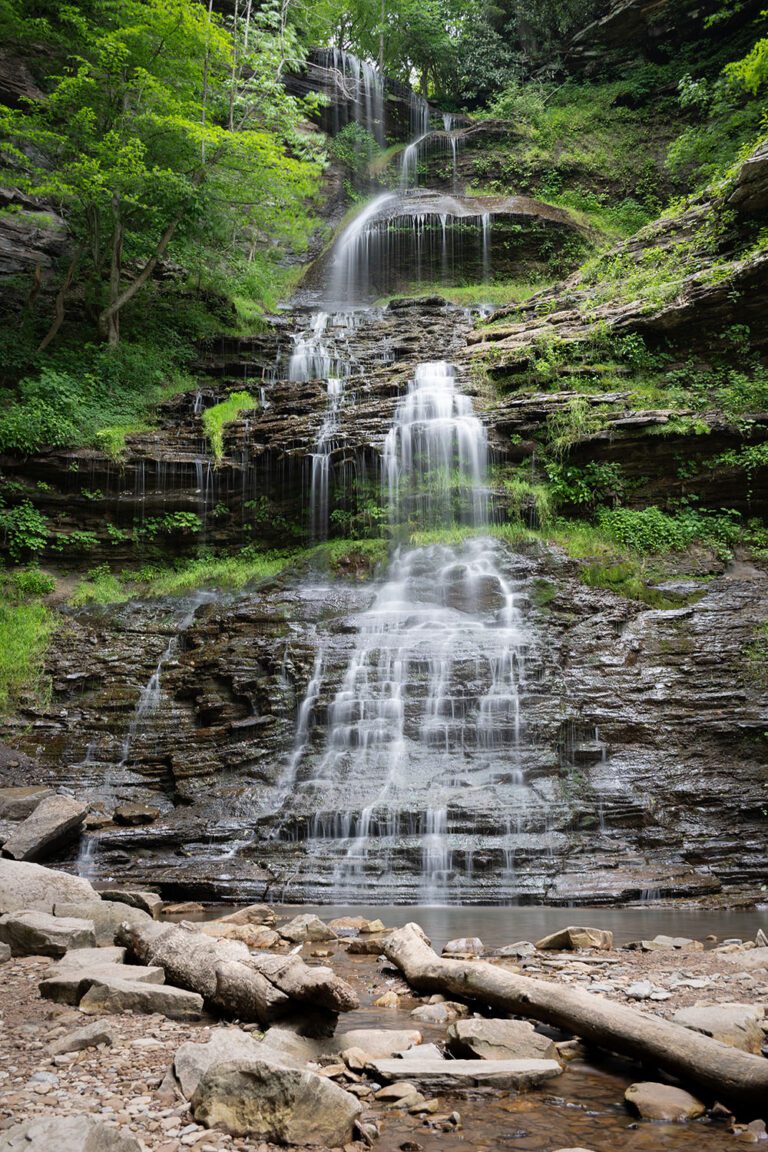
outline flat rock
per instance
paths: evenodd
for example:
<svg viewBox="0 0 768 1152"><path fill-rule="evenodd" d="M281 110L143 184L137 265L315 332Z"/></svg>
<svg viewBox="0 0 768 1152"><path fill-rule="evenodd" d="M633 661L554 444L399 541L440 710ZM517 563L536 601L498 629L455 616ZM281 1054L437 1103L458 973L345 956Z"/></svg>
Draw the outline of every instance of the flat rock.
<svg viewBox="0 0 768 1152"><path fill-rule="evenodd" d="M13 821L23 820L32 813L42 800L54 794L53 789L43 786L0 787L0 819L5 819Z"/></svg>
<svg viewBox="0 0 768 1152"><path fill-rule="evenodd" d="M607 930L578 926L568 926L544 937L536 942L535 947L540 950L576 950L592 948L602 950L610 950L613 945L613 933Z"/></svg>
<svg viewBox="0 0 768 1152"><path fill-rule="evenodd" d="M141 910L155 919L159 918L163 903L162 897L151 891L128 889L107 889L100 892L102 900L114 903L120 903Z"/></svg>
<svg viewBox="0 0 768 1152"><path fill-rule="evenodd" d="M220 1128L234 1136L250 1136L280 1144L342 1146L352 1140L355 1123L363 1109L360 1101L331 1081L306 1070L283 1067L262 1060L233 1062L212 1066L202 1077L192 1097L191 1104L195 1120L209 1128Z"/></svg>
<svg viewBox="0 0 768 1152"><path fill-rule="evenodd" d="M321 942L334 940L338 938L334 930L327 925L314 914L303 914L296 917L284 925L278 927L277 931L282 938L292 943Z"/></svg>
<svg viewBox="0 0 768 1152"><path fill-rule="evenodd" d="M701 1005L683 1008L677 1011L673 1017L673 1022L720 1041L728 1045L757 1055L761 1053L764 1038L761 1023L766 1013L762 1006L738 1003L722 1003L715 1005Z"/></svg>
<svg viewBox="0 0 768 1152"><path fill-rule="evenodd" d="M96 1020L58 1039L52 1043L49 1050L52 1055L62 1055L104 1045L111 1046L115 1041L115 1031L108 1022Z"/></svg>
<svg viewBox="0 0 768 1152"><path fill-rule="evenodd" d="M141 925L151 921L152 917L146 912L136 907L120 902L98 899L94 901L57 903L54 906L54 916L87 919L93 923L97 945L113 945L117 931L122 924Z"/></svg>
<svg viewBox="0 0 768 1152"><path fill-rule="evenodd" d="M419 1088L431 1091L452 1091L476 1087L489 1087L503 1090L531 1088L563 1073L561 1065L555 1060L528 1059L524 1060L459 1060L411 1059L405 1060L387 1059L371 1061L374 1076L384 1081L408 1080Z"/></svg>
<svg viewBox="0 0 768 1152"><path fill-rule="evenodd" d="M90 967L66 967L66 956L54 972L49 971L38 985L41 997L60 1003L76 1006L94 984L114 979L133 982L156 984L163 984L165 979L164 970L159 967L130 966L119 964L97 964Z"/></svg>
<svg viewBox="0 0 768 1152"><path fill-rule="evenodd" d="M129 1012L149 1014L156 1013L178 1020L195 1020L201 1017L204 999L198 994L166 985L136 982L126 979L107 977L94 982L79 1003L80 1011L87 1015L96 1015Z"/></svg>
<svg viewBox="0 0 768 1152"><path fill-rule="evenodd" d="M641 942L642 951L669 950L692 951L703 951L704 947L703 943L689 938L681 937L673 937L665 935L658 935L650 940L645 940Z"/></svg>
<svg viewBox="0 0 768 1152"><path fill-rule="evenodd" d="M422 1035L418 1030L354 1029L334 1037L335 1050L342 1052L352 1048L360 1048L371 1059L389 1057L412 1048L421 1043Z"/></svg>
<svg viewBox="0 0 768 1152"><path fill-rule="evenodd" d="M497 1019L467 1019L452 1023L448 1029L448 1045L451 1052L461 1057L491 1060L526 1059L530 1058L556 1060L558 1053L554 1042L537 1032L532 1024L524 1021Z"/></svg>
<svg viewBox="0 0 768 1152"><path fill-rule="evenodd" d="M625 1101L644 1119L671 1122L681 1122L702 1116L706 1110L702 1103L686 1091L669 1085L652 1082L642 1082L631 1085L625 1092Z"/></svg>
<svg viewBox="0 0 768 1152"><path fill-rule="evenodd" d="M214 1065L243 1060L247 1061L258 1060L262 1054L262 1042L237 1027L222 1027L211 1031L209 1040L205 1043L186 1042L177 1049L173 1059L173 1070L182 1093L187 1100L191 1098L204 1074Z"/></svg>
<svg viewBox="0 0 768 1152"><path fill-rule="evenodd" d="M270 906L263 904L254 904L220 918L220 922L238 925L260 925L273 926L277 919L276 914Z"/></svg>
<svg viewBox="0 0 768 1152"><path fill-rule="evenodd" d="M92 921L79 918L66 918L54 917L47 913L33 910L27 911L23 910L0 916L0 941L8 944L14 956L39 955L60 958L70 949L94 946L95 936Z"/></svg>
<svg viewBox="0 0 768 1152"><path fill-rule="evenodd" d="M36 861L44 858L76 838L88 812L88 806L69 797L54 794L43 798L31 814L18 825L3 845L3 855L19 861Z"/></svg>
<svg viewBox="0 0 768 1152"><path fill-rule="evenodd" d="M0 914L25 909L33 909L51 912L55 903L69 901L92 901L98 899L98 895L87 880L33 863L0 859Z"/></svg>
<svg viewBox="0 0 768 1152"><path fill-rule="evenodd" d="M102 1123L88 1116L45 1116L24 1122L0 1134L0 1152L142 1152L142 1146L137 1139L128 1132Z"/></svg>
<svg viewBox="0 0 768 1152"><path fill-rule="evenodd" d="M113 945L104 947L87 947L68 950L65 956L49 969L49 974L55 974L64 968L89 968L96 965L112 964L116 965L125 963L126 953L126 948Z"/></svg>

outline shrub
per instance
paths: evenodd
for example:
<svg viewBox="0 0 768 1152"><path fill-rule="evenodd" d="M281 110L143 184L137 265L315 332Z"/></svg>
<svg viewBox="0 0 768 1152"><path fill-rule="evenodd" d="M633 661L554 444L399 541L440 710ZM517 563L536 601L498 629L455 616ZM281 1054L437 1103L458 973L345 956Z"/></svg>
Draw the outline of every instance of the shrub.
<svg viewBox="0 0 768 1152"><path fill-rule="evenodd" d="M38 553L45 549L51 534L46 519L29 501L25 500L11 508L0 510L0 529L3 533L5 546L13 559L18 559L26 553Z"/></svg>

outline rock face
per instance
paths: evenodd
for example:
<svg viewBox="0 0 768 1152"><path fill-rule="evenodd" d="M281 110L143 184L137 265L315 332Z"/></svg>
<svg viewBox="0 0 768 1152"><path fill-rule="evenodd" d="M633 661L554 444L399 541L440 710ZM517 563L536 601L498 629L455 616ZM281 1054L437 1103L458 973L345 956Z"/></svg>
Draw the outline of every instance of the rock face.
<svg viewBox="0 0 768 1152"><path fill-rule="evenodd" d="M736 1004L724 1004L688 1007L678 1010L673 1017L673 1021L731 1046L759 1055L765 1040L761 1023L766 1013L762 1005Z"/></svg>
<svg viewBox="0 0 768 1152"><path fill-rule="evenodd" d="M18 1125L0 1134L0 1152L49 1152L53 1149L57 1152L142 1152L142 1145L130 1134L86 1116L63 1117L49 1116L34 1119Z"/></svg>
<svg viewBox="0 0 768 1152"><path fill-rule="evenodd" d="M351 1141L355 1122L362 1109L356 1098L328 1080L311 1072L288 1068L264 1061L236 1061L212 1066L202 1077L192 1097L192 1108L195 1119L207 1127L219 1127L236 1136L250 1136L281 1144L340 1146Z"/></svg>
<svg viewBox="0 0 768 1152"><path fill-rule="evenodd" d="M84 821L88 811L88 805L65 796L50 795L41 800L30 815L17 827L3 845L3 854L19 861L34 861L48 857L76 836Z"/></svg>
<svg viewBox="0 0 768 1152"><path fill-rule="evenodd" d="M686 1091L664 1084L649 1082L642 1082L630 1086L625 1093L625 1100L643 1119L672 1122L681 1122L703 1116L706 1110L702 1103Z"/></svg>
<svg viewBox="0 0 768 1152"><path fill-rule="evenodd" d="M64 955L68 949L87 948L96 945L93 924L89 920L55 917L42 912L30 911L20 911L0 916L0 940L10 946L13 956L40 955L58 958Z"/></svg>
<svg viewBox="0 0 768 1152"><path fill-rule="evenodd" d="M529 1022L498 1019L471 1019L458 1021L449 1026L448 1037L450 1051L460 1057L473 1057L488 1060L526 1059L530 1058L557 1060L557 1050L553 1041L537 1032Z"/></svg>

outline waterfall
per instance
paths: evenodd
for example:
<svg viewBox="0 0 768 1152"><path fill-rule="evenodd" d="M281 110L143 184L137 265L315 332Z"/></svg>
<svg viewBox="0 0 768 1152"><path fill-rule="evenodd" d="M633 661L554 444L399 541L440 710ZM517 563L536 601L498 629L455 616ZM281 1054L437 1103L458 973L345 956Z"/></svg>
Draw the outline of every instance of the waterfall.
<svg viewBox="0 0 768 1152"><path fill-rule="evenodd" d="M323 87L332 102L334 135L352 119L367 130L382 147L385 141L384 78L375 66L351 53L337 48L330 48L321 52L321 59L325 59L325 67L330 75ZM334 95L340 99L341 105L333 99Z"/></svg>
<svg viewBox="0 0 768 1152"><path fill-rule="evenodd" d="M507 765L515 764L520 736L519 690L524 676L524 651L528 641L513 588L500 571L498 544L482 534L488 520L486 476L487 444L485 430L468 397L460 393L452 366L439 362L420 365L398 406L382 452L383 489L394 533L404 535L410 526L444 528L463 524L472 534L456 545L439 543L418 547L398 546L371 606L357 618L358 634L344 676L330 704L324 751L302 776L298 762L306 753L308 722L319 696L320 657L300 711L295 748L286 776L292 785L283 798L290 809L302 794L313 799L308 839L317 842L337 841L342 849L336 869L335 896L340 901L357 898L375 853L376 868L388 870L404 836L417 843L424 899L447 899L455 871L448 794L479 755L502 748Z"/></svg>
<svg viewBox="0 0 768 1152"><path fill-rule="evenodd" d="M326 539L328 535L329 519L329 500L331 461L331 454L335 447L339 424L338 416L344 393L343 382L340 378L328 378L327 383L328 408L316 442L316 446L311 458L312 463L310 486L310 522L312 539L318 541Z"/></svg>

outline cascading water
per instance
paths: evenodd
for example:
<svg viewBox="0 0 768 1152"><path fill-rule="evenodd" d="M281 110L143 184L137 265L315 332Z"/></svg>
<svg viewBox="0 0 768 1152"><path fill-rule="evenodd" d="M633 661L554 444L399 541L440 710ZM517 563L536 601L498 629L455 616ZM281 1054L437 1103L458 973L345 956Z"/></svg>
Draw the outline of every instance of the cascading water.
<svg viewBox="0 0 768 1152"><path fill-rule="evenodd" d="M502 751L508 770L515 763L520 735L519 693L527 642L513 588L500 571L497 542L481 535L488 522L486 475L487 451L485 431L469 400L458 391L453 369L445 363L422 364L397 409L383 453L384 490L395 534L414 527L455 528L460 542L397 548L384 581L369 608L357 619L358 635L341 684L329 706L325 749L315 763L303 766L311 715L320 695L322 660L319 656L301 711L296 746L290 763L291 809L305 797L313 811L308 830L309 842L334 842L338 856L334 896L340 901L357 899L373 874L384 889L397 853L411 853L412 867L421 873L423 898L449 900L455 872L449 798L456 787L478 788L488 770L487 756Z"/></svg>
<svg viewBox="0 0 768 1152"><path fill-rule="evenodd" d="M319 54L329 77L323 86L332 103L333 133L337 134L351 119L367 130L382 147L385 142L384 78L375 66L351 53L337 48L329 48Z"/></svg>
<svg viewBox="0 0 768 1152"><path fill-rule="evenodd" d="M312 462L310 486L310 523L312 539L317 541L327 539L329 523L329 495L330 487L331 455L335 446L338 429L338 416L344 393L343 382L340 378L328 378L327 383L328 405L327 412L316 443L316 449L312 456Z"/></svg>

